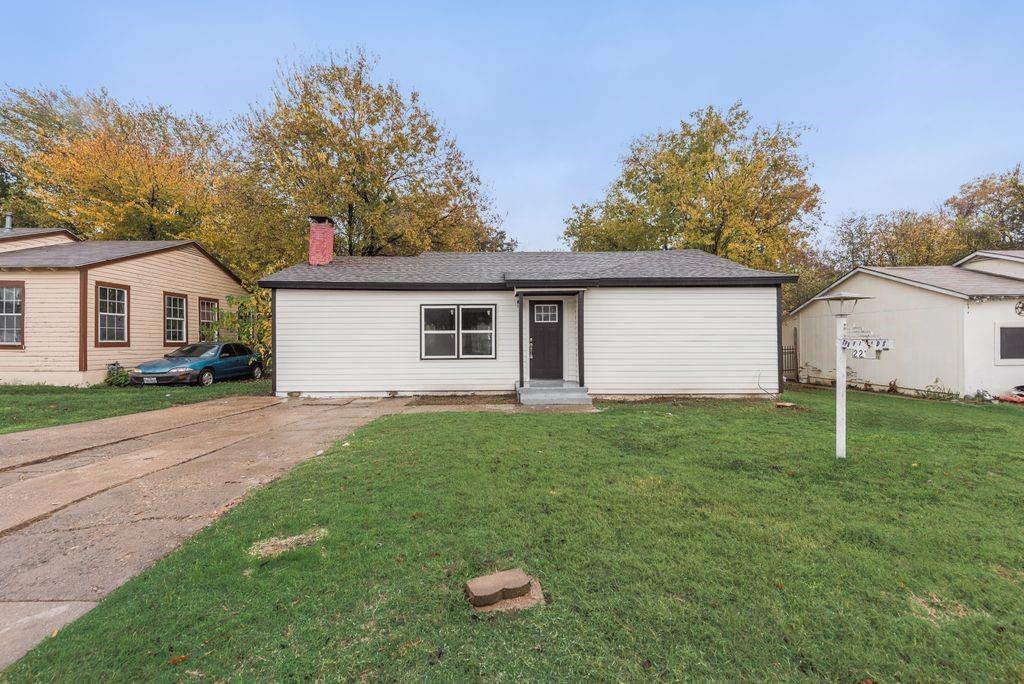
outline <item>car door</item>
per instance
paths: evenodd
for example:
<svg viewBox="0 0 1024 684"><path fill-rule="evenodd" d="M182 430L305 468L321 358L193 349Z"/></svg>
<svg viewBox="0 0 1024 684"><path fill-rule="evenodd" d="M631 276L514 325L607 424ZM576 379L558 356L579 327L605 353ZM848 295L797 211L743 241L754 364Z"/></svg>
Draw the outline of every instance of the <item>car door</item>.
<svg viewBox="0 0 1024 684"><path fill-rule="evenodd" d="M242 344L236 344L238 355L238 371L240 376L248 377L251 372L252 362L252 351L246 346Z"/></svg>
<svg viewBox="0 0 1024 684"><path fill-rule="evenodd" d="M226 378L233 377L236 373L234 366L236 361L234 349L234 345L230 344L224 344L221 348L218 359L214 364L214 369L215 373L218 378Z"/></svg>
<svg viewBox="0 0 1024 684"><path fill-rule="evenodd" d="M233 343L229 345L231 353L229 358L230 366L230 371L231 377L238 377L246 372L246 358L243 353L243 349L242 345Z"/></svg>

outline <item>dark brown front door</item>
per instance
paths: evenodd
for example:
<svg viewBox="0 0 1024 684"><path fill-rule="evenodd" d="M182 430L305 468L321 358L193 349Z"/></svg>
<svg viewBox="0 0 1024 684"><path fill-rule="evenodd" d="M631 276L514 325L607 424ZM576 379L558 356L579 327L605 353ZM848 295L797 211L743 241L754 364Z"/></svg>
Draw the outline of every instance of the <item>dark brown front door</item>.
<svg viewBox="0 0 1024 684"><path fill-rule="evenodd" d="M530 379L563 379L563 328L562 303L558 301L530 301Z"/></svg>

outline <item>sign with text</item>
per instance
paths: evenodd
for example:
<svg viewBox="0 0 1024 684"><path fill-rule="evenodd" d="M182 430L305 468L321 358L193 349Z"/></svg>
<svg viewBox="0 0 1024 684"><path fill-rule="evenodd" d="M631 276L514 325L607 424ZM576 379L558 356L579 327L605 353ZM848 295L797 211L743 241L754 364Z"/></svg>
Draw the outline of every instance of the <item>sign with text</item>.
<svg viewBox="0 0 1024 684"><path fill-rule="evenodd" d="M880 357L882 351L892 350L894 347L894 341L888 338L872 337L847 337L842 340L842 348L851 352L851 357L855 359L876 359Z"/></svg>

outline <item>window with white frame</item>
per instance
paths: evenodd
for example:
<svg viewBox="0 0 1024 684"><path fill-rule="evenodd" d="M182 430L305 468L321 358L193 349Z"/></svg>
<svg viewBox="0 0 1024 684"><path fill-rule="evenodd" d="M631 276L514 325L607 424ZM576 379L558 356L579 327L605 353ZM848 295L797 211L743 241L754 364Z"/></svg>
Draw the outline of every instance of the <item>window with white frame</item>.
<svg viewBox="0 0 1024 684"><path fill-rule="evenodd" d="M422 306L421 311L421 352L423 358L445 358L452 359L458 357L457 342L457 306Z"/></svg>
<svg viewBox="0 0 1024 684"><path fill-rule="evenodd" d="M170 294L164 294L164 327L165 333L164 340L166 344L184 344L187 340L187 299L184 295Z"/></svg>
<svg viewBox="0 0 1024 684"><path fill-rule="evenodd" d="M495 305L422 305L421 310L421 357L426 359L495 358Z"/></svg>
<svg viewBox="0 0 1024 684"><path fill-rule="evenodd" d="M199 298L199 320L200 326L199 341L216 341L219 337L219 301L214 299Z"/></svg>
<svg viewBox="0 0 1024 684"><path fill-rule="evenodd" d="M1003 326L999 328L999 359L1006 361L1024 361L1024 326Z"/></svg>
<svg viewBox="0 0 1024 684"><path fill-rule="evenodd" d="M97 287L97 342L101 344L126 344L128 340L128 290L124 288L102 285Z"/></svg>
<svg viewBox="0 0 1024 684"><path fill-rule="evenodd" d="M460 306L460 358L493 358L495 346L494 333L494 320L495 310L494 306L470 306Z"/></svg>
<svg viewBox="0 0 1024 684"><path fill-rule="evenodd" d="M0 283L0 346L22 347L24 338L24 316L23 312L24 294L24 284L20 283Z"/></svg>
<svg viewBox="0 0 1024 684"><path fill-rule="evenodd" d="M540 323L558 323L558 312L559 308L557 304L541 304L539 303L534 305L534 321Z"/></svg>

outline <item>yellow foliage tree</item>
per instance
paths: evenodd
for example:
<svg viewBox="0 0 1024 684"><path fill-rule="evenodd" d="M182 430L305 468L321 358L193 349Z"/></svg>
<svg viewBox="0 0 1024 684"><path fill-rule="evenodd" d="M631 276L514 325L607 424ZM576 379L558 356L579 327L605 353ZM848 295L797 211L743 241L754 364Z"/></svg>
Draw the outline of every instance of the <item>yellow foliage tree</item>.
<svg viewBox="0 0 1024 684"><path fill-rule="evenodd" d="M0 133L7 143L5 158L14 160L24 197L35 205L47 222L74 227L85 237L113 239L172 239L193 236L212 205L215 185L218 131L198 116L180 117L163 108L119 104L103 92L79 98L55 91L12 91L12 111L0 120Z"/></svg>
<svg viewBox="0 0 1024 684"><path fill-rule="evenodd" d="M621 175L611 185L603 200L574 207L574 215L567 219L563 238L575 251L698 248L757 268L780 269L790 263L792 250L804 250L814 230L819 208L819 189L809 178L810 164L798 153L801 129L792 126L752 127L750 114L738 103L725 112L710 107L693 113L678 129L636 139L622 163Z"/></svg>

